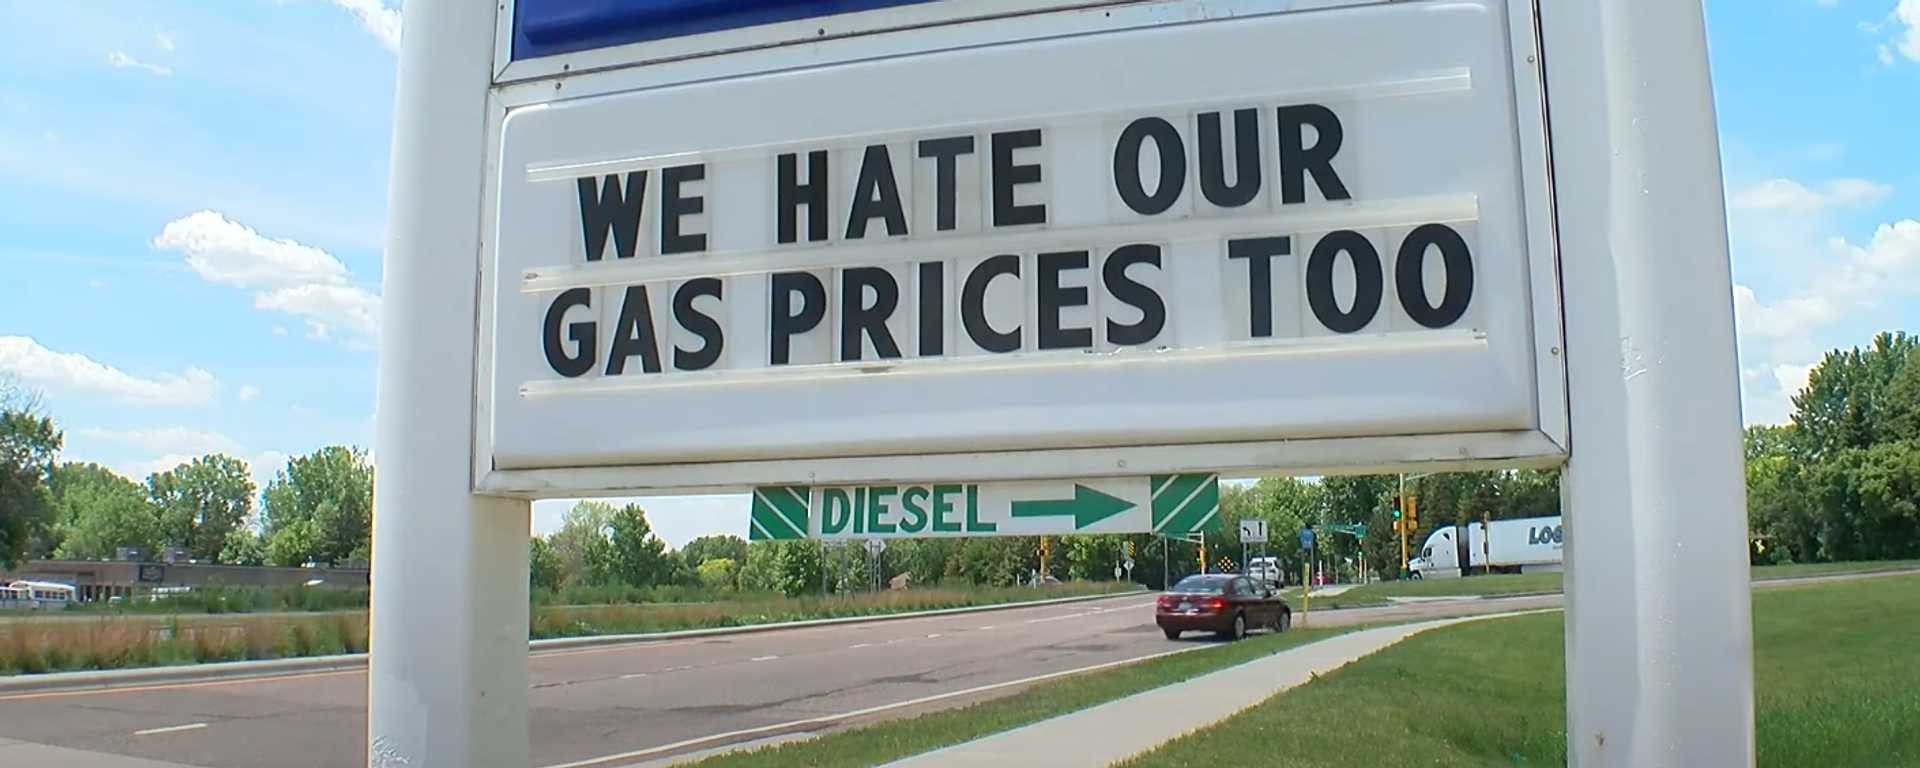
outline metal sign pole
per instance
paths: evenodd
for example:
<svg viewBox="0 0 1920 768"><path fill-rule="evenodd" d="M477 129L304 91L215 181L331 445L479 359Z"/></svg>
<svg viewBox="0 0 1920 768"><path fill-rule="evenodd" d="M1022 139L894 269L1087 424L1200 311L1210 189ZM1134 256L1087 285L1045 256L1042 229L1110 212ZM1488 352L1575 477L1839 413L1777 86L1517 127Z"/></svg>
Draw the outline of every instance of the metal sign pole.
<svg viewBox="0 0 1920 768"><path fill-rule="evenodd" d="M1750 573L1744 543L1747 529L1736 338L1720 156L1701 0L1559 0L1538 3L1548 88L1561 281L1564 323L1571 448L1562 474L1569 768L1751 767L1755 762Z"/></svg>

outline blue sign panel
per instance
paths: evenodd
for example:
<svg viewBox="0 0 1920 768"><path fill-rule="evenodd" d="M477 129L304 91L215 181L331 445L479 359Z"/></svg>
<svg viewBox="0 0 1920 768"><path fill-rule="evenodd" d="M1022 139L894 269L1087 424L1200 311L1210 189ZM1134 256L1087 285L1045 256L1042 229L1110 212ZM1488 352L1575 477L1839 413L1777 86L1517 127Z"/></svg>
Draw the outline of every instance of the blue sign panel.
<svg viewBox="0 0 1920 768"><path fill-rule="evenodd" d="M1304 551L1313 549L1314 533L1312 529L1303 527L1300 531L1299 537L1300 548Z"/></svg>
<svg viewBox="0 0 1920 768"><path fill-rule="evenodd" d="M922 3L935 0L517 0L514 5L512 57L515 61L616 46L768 24Z"/></svg>

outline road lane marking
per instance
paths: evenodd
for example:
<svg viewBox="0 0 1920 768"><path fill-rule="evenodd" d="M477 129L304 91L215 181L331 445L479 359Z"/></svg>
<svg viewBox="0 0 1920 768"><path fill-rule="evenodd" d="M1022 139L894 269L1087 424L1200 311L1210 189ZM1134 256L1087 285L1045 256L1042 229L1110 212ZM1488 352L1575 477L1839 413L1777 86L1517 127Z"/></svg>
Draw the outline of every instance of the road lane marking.
<svg viewBox="0 0 1920 768"><path fill-rule="evenodd" d="M869 647L873 644L870 643L860 643L849 646L850 649L857 649Z"/></svg>
<svg viewBox="0 0 1920 768"><path fill-rule="evenodd" d="M860 717L1008 688L1037 683L1068 676L1082 674L1208 648L1227 647L1223 644L1207 645L1195 644L1171 650L1013 680L911 699L857 710L689 739L665 745L573 762L551 765L543 768L588 768L621 763L716 742L730 742L786 730L833 723Z"/></svg>
<svg viewBox="0 0 1920 768"><path fill-rule="evenodd" d="M931 633L926 635L926 639L931 639L938 638L942 636L940 633Z"/></svg>
<svg viewBox="0 0 1920 768"><path fill-rule="evenodd" d="M990 631L996 628L993 626L982 626L984 627L979 627L977 631Z"/></svg>
<svg viewBox="0 0 1920 768"><path fill-rule="evenodd" d="M634 673L622 675L620 679L632 679L648 677L648 673Z"/></svg>
<svg viewBox="0 0 1920 768"><path fill-rule="evenodd" d="M206 723L195 723L183 725L157 728L135 731L133 735L140 736L153 735L186 731L200 729L208 727Z"/></svg>
<svg viewBox="0 0 1920 768"><path fill-rule="evenodd" d="M768 655L766 656L756 657L750 660L754 662L759 662L775 660L779 658L777 655Z"/></svg>

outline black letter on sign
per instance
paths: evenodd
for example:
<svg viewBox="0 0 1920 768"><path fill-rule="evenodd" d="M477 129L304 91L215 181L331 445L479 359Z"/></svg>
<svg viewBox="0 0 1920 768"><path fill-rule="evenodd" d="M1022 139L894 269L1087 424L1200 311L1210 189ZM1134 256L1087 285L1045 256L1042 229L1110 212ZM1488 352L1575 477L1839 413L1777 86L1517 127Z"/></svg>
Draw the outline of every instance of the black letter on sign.
<svg viewBox="0 0 1920 768"><path fill-rule="evenodd" d="M1291 238L1284 236L1228 240L1227 251L1229 259L1248 259L1249 279L1250 338L1269 338L1273 336L1272 258L1291 254Z"/></svg>
<svg viewBox="0 0 1920 768"><path fill-rule="evenodd" d="M1085 287L1062 287L1060 274L1067 270L1082 270L1090 267L1090 253L1083 250L1039 253L1036 258L1036 295L1038 307L1038 348L1043 350L1054 349L1091 348L1093 339L1091 328L1061 328L1061 311L1068 307L1087 306L1089 302L1089 290Z"/></svg>
<svg viewBox="0 0 1920 768"><path fill-rule="evenodd" d="M1282 188L1282 204L1305 203L1305 173L1311 173L1315 183L1324 198L1328 201L1350 199L1350 194L1332 166L1332 161L1342 146L1343 129L1338 117L1332 110L1317 103L1279 107L1278 116L1280 152L1279 163ZM1312 147L1305 147L1302 126L1312 125L1318 135Z"/></svg>
<svg viewBox="0 0 1920 768"><path fill-rule="evenodd" d="M866 147L859 173L846 229L846 240L865 238L868 222L874 218L884 218L888 236L907 235L907 223L888 148L884 143Z"/></svg>
<svg viewBox="0 0 1920 768"><path fill-rule="evenodd" d="M1016 131L995 133L990 136L991 152L992 218L994 227L1041 224L1046 222L1046 205L1042 203L1023 205L1015 205L1014 188L1019 185L1037 183L1042 180L1042 168L1040 164L1015 165L1013 155L1016 150L1042 146L1042 133L1040 129L1027 129Z"/></svg>
<svg viewBox="0 0 1920 768"><path fill-rule="evenodd" d="M1258 109L1246 108L1234 111L1234 130L1235 180L1232 185L1227 185L1221 115L1218 111L1198 114L1200 185L1203 196L1214 205L1224 208L1240 207L1252 201L1261 187L1261 166Z"/></svg>
<svg viewBox="0 0 1920 768"><path fill-rule="evenodd" d="M717 277L702 277L690 280L680 286L675 293L673 309L675 323L702 338L702 347L689 351L676 346L674 352L674 364L677 370L693 371L706 369L718 361L724 349L724 334L721 326L714 318L700 311L693 303L700 295L722 300L723 282Z"/></svg>
<svg viewBox="0 0 1920 768"><path fill-rule="evenodd" d="M584 375L595 365L597 340L596 323L592 320L571 323L566 326L566 338L561 338L562 324L566 311L575 306L591 308L591 291L583 287L564 290L549 307L545 319L543 336L545 357L552 370L561 376L572 378ZM565 346L567 339L575 344L574 355L570 356Z"/></svg>
<svg viewBox="0 0 1920 768"><path fill-rule="evenodd" d="M1383 302L1384 276L1378 252L1367 238L1350 230L1339 230L1326 235L1313 248L1306 267L1305 290L1311 311L1324 327L1338 333L1352 333L1365 327L1373 320ZM1341 312L1333 287L1333 269L1335 261L1342 252L1349 256L1355 270L1355 287L1353 305L1346 313Z"/></svg>
<svg viewBox="0 0 1920 768"><path fill-rule="evenodd" d="M605 373L610 376L623 374L628 359L636 354L640 356L643 373L659 373L662 369L658 342L647 288L643 285L630 285L625 288L619 316L617 320Z"/></svg>
<svg viewBox="0 0 1920 768"><path fill-rule="evenodd" d="M798 179L798 159L795 153L780 154L777 159L776 205L777 225L777 242L781 244L798 242L798 207L805 205L808 213L808 240L815 242L827 240L829 224L828 193L828 153L824 150L815 150L808 153L808 181L802 184Z"/></svg>
<svg viewBox="0 0 1920 768"><path fill-rule="evenodd" d="M772 273L770 280L772 310L770 328L770 365L787 365L790 360L791 337L808 332L816 327L825 317L826 288L815 275L805 272ZM793 303L795 293L801 296L801 305L796 313Z"/></svg>
<svg viewBox="0 0 1920 768"><path fill-rule="evenodd" d="M880 359L900 358L901 352L887 325L887 321L898 306L899 286L887 269L880 267L855 267L842 270L840 358L843 362L863 360L863 335L871 340ZM872 288L875 295L873 306L865 306L867 288Z"/></svg>
<svg viewBox="0 0 1920 768"><path fill-rule="evenodd" d="M956 194L957 181L956 158L960 155L974 153L974 136L958 136L923 140L918 144L918 156L935 159L935 179L936 231L949 231L956 228L957 199Z"/></svg>
<svg viewBox="0 0 1920 768"><path fill-rule="evenodd" d="M667 255L703 251L707 249L707 237L704 233L682 234L681 219L685 216L701 213L704 209L703 197L697 196L682 196L681 186L686 182L704 180L705 168L702 163L664 168L660 173L662 188L660 232L660 254Z"/></svg>
<svg viewBox="0 0 1920 768"><path fill-rule="evenodd" d="M1428 328L1443 328L1459 320L1465 313L1473 297L1474 266L1469 247L1457 231L1443 224L1426 224L1415 229L1402 243L1396 256L1396 285L1399 301L1412 320ZM1428 305L1424 277L1424 259L1430 246L1438 246L1444 267L1445 291L1438 306Z"/></svg>
<svg viewBox="0 0 1920 768"><path fill-rule="evenodd" d="M1003 353L1018 351L1022 347L1021 330L1018 325L1011 331L1003 333L995 330L987 321L985 310L986 292L993 279L1003 273L1018 278L1020 271L1020 256L1007 254L988 258L979 264L965 279L960 300L963 328L977 347L988 352Z"/></svg>
<svg viewBox="0 0 1920 768"><path fill-rule="evenodd" d="M1187 172L1184 144L1176 128L1160 117L1143 117L1132 121L1122 132L1116 142L1113 160L1114 188L1128 208L1141 215L1155 215L1168 209L1182 194ZM1152 139L1159 158L1159 176L1153 193L1144 192L1140 175L1140 149L1147 138Z"/></svg>
<svg viewBox="0 0 1920 768"><path fill-rule="evenodd" d="M615 241L616 258L633 258L638 242L639 227L648 173L642 170L624 174L624 193L621 185L622 177L611 175L605 176L597 195L593 177L583 177L576 180L581 223L585 242L585 259L590 262L602 260L609 233Z"/></svg>
<svg viewBox="0 0 1920 768"><path fill-rule="evenodd" d="M944 306L945 290L943 262L921 262L919 269L918 335L919 339L919 355L923 357L937 357L944 354Z"/></svg>
<svg viewBox="0 0 1920 768"><path fill-rule="evenodd" d="M1131 244L1115 249L1107 258L1103 266L1103 281L1109 294L1141 311L1142 319L1132 325L1123 325L1108 319L1106 327L1108 341L1117 345L1129 346L1147 343L1158 336L1165 327L1167 314L1164 299L1149 286L1134 280L1126 274L1127 268L1135 264L1151 264L1156 270L1161 268L1162 247L1155 244Z"/></svg>

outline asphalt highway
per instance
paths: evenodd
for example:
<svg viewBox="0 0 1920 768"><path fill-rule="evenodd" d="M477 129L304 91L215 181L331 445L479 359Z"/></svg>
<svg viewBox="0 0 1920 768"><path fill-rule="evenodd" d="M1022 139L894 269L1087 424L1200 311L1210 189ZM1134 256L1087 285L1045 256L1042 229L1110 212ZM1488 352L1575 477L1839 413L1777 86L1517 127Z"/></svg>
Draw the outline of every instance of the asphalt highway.
<svg viewBox="0 0 1920 768"><path fill-rule="evenodd" d="M1009 694L1040 677L1203 645L1211 640L1166 641L1151 621L1153 593L1083 603L661 642L621 647L535 654L530 663L531 767L614 768L797 733L815 733ZM274 678L161 685L130 689L0 696L0 755L8 740L206 768L363 768L367 685L364 670ZM1563 604L1558 594L1513 598L1424 602L1310 613L1308 624L1319 627L1549 608Z"/></svg>

